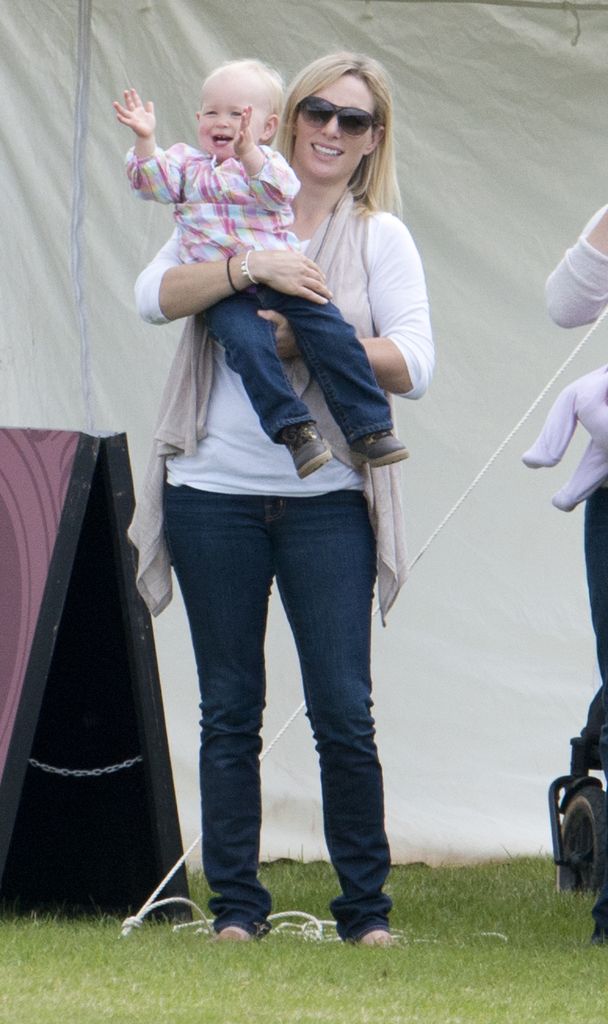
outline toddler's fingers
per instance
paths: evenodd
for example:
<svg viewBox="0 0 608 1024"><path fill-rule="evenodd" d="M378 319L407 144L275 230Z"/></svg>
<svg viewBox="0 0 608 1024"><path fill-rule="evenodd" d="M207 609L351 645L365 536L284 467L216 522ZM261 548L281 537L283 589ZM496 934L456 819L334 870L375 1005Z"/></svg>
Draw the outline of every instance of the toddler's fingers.
<svg viewBox="0 0 608 1024"><path fill-rule="evenodd" d="M135 107L143 105L138 93L134 88L129 88L131 89L125 90L125 96L126 106L131 110L135 109Z"/></svg>

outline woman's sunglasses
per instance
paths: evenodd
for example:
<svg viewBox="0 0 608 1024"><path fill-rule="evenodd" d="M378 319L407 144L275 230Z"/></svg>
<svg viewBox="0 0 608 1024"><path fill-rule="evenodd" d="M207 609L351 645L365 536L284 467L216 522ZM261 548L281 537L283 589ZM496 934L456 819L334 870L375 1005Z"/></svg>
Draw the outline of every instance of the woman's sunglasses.
<svg viewBox="0 0 608 1024"><path fill-rule="evenodd" d="M366 111L353 107L345 107L337 106L327 100L314 96L307 96L297 106L297 111L309 125L324 126L335 116L341 131L350 136L361 136L376 124L373 115Z"/></svg>

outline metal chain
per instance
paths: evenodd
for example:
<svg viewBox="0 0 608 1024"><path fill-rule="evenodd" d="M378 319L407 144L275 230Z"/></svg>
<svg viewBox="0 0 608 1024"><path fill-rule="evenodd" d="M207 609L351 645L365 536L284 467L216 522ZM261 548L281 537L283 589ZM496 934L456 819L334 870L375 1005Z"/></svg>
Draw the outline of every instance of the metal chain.
<svg viewBox="0 0 608 1024"><path fill-rule="evenodd" d="M102 768L86 769L76 769L60 768L42 763L33 758L29 758L29 764L33 767L48 773L62 776L63 777L75 777L79 778L88 777L98 777L111 774L131 767L137 763L143 761L143 757L139 755L123 762Z"/></svg>

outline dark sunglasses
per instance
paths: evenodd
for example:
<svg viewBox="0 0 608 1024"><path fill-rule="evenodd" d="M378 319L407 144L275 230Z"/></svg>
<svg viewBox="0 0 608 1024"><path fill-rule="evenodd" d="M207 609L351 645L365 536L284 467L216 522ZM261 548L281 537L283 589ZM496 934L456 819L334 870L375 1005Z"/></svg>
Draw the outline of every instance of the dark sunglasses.
<svg viewBox="0 0 608 1024"><path fill-rule="evenodd" d="M323 126L329 123L334 116L337 118L339 128L346 134L352 136L361 136L369 129L375 126L376 122L372 114L359 108L337 106L327 100L314 96L307 96L297 105L297 111L309 125Z"/></svg>

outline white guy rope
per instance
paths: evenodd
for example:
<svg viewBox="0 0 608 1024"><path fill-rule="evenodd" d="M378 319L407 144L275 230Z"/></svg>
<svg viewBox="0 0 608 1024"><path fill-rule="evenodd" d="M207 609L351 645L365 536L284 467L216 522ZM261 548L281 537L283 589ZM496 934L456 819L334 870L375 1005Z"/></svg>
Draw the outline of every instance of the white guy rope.
<svg viewBox="0 0 608 1024"><path fill-rule="evenodd" d="M286 911L269 915L267 922L273 926L269 934L294 934L308 941L340 941L336 933L336 926L334 920L322 920L311 914L300 911ZM174 932L190 929L194 929L196 934L204 934L211 939L215 937L212 919L206 917L202 910L194 901L181 897L157 901L148 907L147 913L174 903L188 906L194 910L198 916L194 921L180 923L173 926ZM141 927L143 922L139 914L123 922L123 928Z"/></svg>
<svg viewBox="0 0 608 1024"><path fill-rule="evenodd" d="M122 923L121 938L129 935L133 927L140 927L145 916L152 911L171 902L184 902L183 898L172 899L155 902L158 896L199 844L202 838L202 831L196 838L167 874L135 915L126 918ZM260 756L260 763L268 755L278 741L305 707L305 703L303 700L285 723L270 743L262 752ZM203 921L207 920L196 905L192 904L197 909Z"/></svg>
<svg viewBox="0 0 608 1024"><path fill-rule="evenodd" d="M202 837L202 832L197 837L173 866L136 914L128 917L122 922L121 937L127 937L134 927L140 927L145 916L153 910L171 903L191 903L183 897L174 897L157 902L158 896L198 846ZM201 913L198 907L195 908Z"/></svg>
<svg viewBox="0 0 608 1024"><path fill-rule="evenodd" d="M409 566L410 571L416 565L433 542L463 504L505 448L538 406L555 383L577 356L592 335L608 315L608 304L599 316L551 378L530 406L494 452L428 538ZM127 937L134 927L140 927L145 916L152 911L173 902L191 903L183 898L168 899L155 903L156 898L198 845L203 837L201 832L196 839L171 869L136 915L126 918L122 924L121 937ZM305 707L306 702L302 701L260 756L260 762L267 756ZM190 904L196 908L207 928L210 924L195 904ZM297 916L303 912L294 911L286 913L286 917ZM280 917L284 915L272 915L269 919ZM201 924L198 920L194 925Z"/></svg>
<svg viewBox="0 0 608 1024"><path fill-rule="evenodd" d="M410 571L419 561L435 539L459 509L495 461L535 410L555 383L578 354L591 336L608 315L608 306L606 306L600 315L548 382L544 388L491 456L459 498L450 509L432 533L409 565Z"/></svg>

